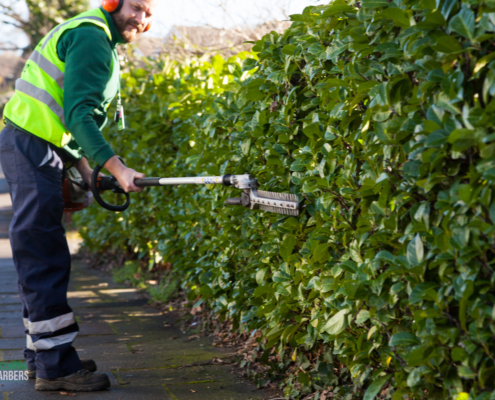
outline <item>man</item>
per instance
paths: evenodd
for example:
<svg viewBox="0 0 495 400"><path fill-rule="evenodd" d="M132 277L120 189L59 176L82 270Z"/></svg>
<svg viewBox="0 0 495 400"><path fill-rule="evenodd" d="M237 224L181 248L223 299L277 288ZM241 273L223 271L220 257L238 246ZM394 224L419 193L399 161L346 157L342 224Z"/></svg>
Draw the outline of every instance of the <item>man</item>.
<svg viewBox="0 0 495 400"><path fill-rule="evenodd" d="M4 109L6 126L0 134L0 157L3 171L8 182L13 204L14 215L10 228L10 239L18 278L19 292L23 305L23 314L27 337L27 343L24 354L28 364L29 376L36 379L36 390L63 390L88 391L105 389L111 385L106 374L94 374L97 365L91 360L80 360L72 344L78 332L78 326L67 302L67 291L71 261L64 230L61 221L64 205L62 194L63 167L66 162L74 163L86 183L90 183L92 171L86 157L90 157L114 175L126 192L141 191L133 182L144 175L124 166L102 136L101 131L107 120L106 116L108 106L119 90L119 62L116 44L132 42L149 28L156 0L103 0L103 7L79 15L54 28L38 45L25 66L21 77L16 83L16 92Z"/></svg>

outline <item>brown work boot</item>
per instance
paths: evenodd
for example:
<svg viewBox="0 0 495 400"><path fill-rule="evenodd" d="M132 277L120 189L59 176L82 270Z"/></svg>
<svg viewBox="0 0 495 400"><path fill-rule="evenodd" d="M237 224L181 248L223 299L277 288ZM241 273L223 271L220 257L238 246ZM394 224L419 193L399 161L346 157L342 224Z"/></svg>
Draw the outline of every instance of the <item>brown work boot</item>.
<svg viewBox="0 0 495 400"><path fill-rule="evenodd" d="M110 381L107 375L105 374L94 373L84 369L82 369L75 373L66 377L62 377L53 379L48 379L36 378L35 389L42 391L55 391L59 390L76 391L94 391L107 389L110 385Z"/></svg>
<svg viewBox="0 0 495 400"><path fill-rule="evenodd" d="M95 372L97 369L96 363L92 360L81 360L82 365L83 369L85 369L91 372ZM27 375L29 379L35 379L36 377L36 369L32 370L27 370Z"/></svg>

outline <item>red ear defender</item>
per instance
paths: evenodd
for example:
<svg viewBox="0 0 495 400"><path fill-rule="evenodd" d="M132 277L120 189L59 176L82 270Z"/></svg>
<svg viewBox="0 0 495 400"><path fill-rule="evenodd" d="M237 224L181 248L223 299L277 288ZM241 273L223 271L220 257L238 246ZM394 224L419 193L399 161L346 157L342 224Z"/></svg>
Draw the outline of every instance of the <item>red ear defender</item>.
<svg viewBox="0 0 495 400"><path fill-rule="evenodd" d="M147 32L151 27L151 23L150 21L144 29L143 32Z"/></svg>
<svg viewBox="0 0 495 400"><path fill-rule="evenodd" d="M103 0L102 2L102 6L104 10L110 13L118 12L122 7L123 5L123 1L125 0Z"/></svg>

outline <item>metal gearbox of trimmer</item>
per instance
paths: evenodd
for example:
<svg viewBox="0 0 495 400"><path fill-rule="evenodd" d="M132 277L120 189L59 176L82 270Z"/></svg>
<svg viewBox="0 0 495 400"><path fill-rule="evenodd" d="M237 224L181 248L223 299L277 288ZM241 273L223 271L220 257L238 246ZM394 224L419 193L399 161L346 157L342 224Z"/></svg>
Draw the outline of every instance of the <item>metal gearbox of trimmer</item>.
<svg viewBox="0 0 495 400"><path fill-rule="evenodd" d="M296 216L299 215L299 201L297 195L286 193L280 193L258 190L258 183L256 179L248 173L241 175L231 175L199 177L149 178L136 179L134 183L138 187L161 186L193 184L222 184L226 186L232 186L243 191L240 198L228 198L225 204L230 205L240 205L252 209L259 209L263 211ZM98 176L102 166L97 166L93 171L91 190L96 201L104 208L111 211L124 211L130 206L130 198L129 194L124 192L114 176L105 177ZM126 195L126 202L122 205L113 205L106 202L101 198L100 191L111 190L116 193L120 193Z"/></svg>

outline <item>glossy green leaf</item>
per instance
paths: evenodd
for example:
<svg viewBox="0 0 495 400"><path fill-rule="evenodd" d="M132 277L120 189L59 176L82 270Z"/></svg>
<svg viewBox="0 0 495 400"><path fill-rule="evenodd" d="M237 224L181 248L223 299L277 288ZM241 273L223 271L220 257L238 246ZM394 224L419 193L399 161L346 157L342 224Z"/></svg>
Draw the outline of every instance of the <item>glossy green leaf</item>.
<svg viewBox="0 0 495 400"><path fill-rule="evenodd" d="M432 49L439 52L448 54L458 52L462 50L462 47L458 40L451 36L445 35L443 35L437 39L435 44L432 47Z"/></svg>
<svg viewBox="0 0 495 400"><path fill-rule="evenodd" d="M474 13L468 8L462 8L449 22L449 27L456 32L462 36L472 41L474 39L475 21Z"/></svg>
<svg viewBox="0 0 495 400"><path fill-rule="evenodd" d="M280 248L280 254L285 261L289 261L288 260L297 242L296 236L292 235L288 235L284 240Z"/></svg>
<svg viewBox="0 0 495 400"><path fill-rule="evenodd" d="M393 335L390 340L390 346L406 346L419 344L420 342L417 337L412 334L408 332L400 332Z"/></svg>
<svg viewBox="0 0 495 400"><path fill-rule="evenodd" d="M348 309L343 309L345 310L341 310L331 317L325 325L324 324L323 330L327 332L328 334L333 335L337 335L344 331L347 325L347 319Z"/></svg>
<svg viewBox="0 0 495 400"><path fill-rule="evenodd" d="M386 18L393 20L398 26L405 27L409 27L410 25L409 17L405 11L399 8L387 8L381 12L381 15Z"/></svg>
<svg viewBox="0 0 495 400"><path fill-rule="evenodd" d="M344 4L332 4L326 8L322 15L323 19L334 15L339 13L355 11L355 9L351 6Z"/></svg>
<svg viewBox="0 0 495 400"><path fill-rule="evenodd" d="M363 8L374 9L383 7L387 7L389 3L387 1L383 0L363 0L361 3L361 4Z"/></svg>
<svg viewBox="0 0 495 400"><path fill-rule="evenodd" d="M424 246L420 236L416 235L409 243L407 247L407 258L409 262L412 266L416 266L422 263L424 258Z"/></svg>
<svg viewBox="0 0 495 400"><path fill-rule="evenodd" d="M434 288L436 285L432 282L424 282L426 283L421 283L415 286L410 295L409 300L411 304L415 304L423 300L427 299L432 300L435 296Z"/></svg>
<svg viewBox="0 0 495 400"><path fill-rule="evenodd" d="M387 383L390 378L390 376L389 375L385 375L375 380L371 384L367 389L364 395L363 400L371 400L375 399L377 395L385 384Z"/></svg>

